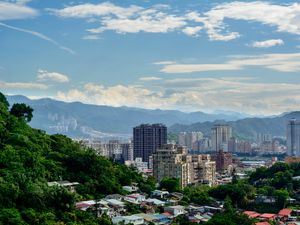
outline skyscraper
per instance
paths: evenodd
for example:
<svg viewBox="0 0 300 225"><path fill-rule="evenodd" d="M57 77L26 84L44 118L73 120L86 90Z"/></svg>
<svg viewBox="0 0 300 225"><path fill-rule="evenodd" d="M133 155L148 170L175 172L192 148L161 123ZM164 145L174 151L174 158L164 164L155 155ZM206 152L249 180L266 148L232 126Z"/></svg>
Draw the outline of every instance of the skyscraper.
<svg viewBox="0 0 300 225"><path fill-rule="evenodd" d="M203 133L201 132L180 132L179 135L178 139L179 145L184 146L186 146L188 150L194 149L192 150L198 150L199 141L203 138Z"/></svg>
<svg viewBox="0 0 300 225"><path fill-rule="evenodd" d="M149 162L149 156L150 156L159 148L160 148L166 144L167 144L167 128L165 125L161 124L141 124L141 125L133 128L133 141L134 159L138 157L143 159L144 162Z"/></svg>
<svg viewBox="0 0 300 225"><path fill-rule="evenodd" d="M213 128L212 129L212 150L215 151L223 150L224 151L228 151L228 142L232 136L232 127L231 127L227 125L219 124L215 124Z"/></svg>
<svg viewBox="0 0 300 225"><path fill-rule="evenodd" d="M300 121L295 119L292 119L288 121L287 126L287 152L289 156L300 156Z"/></svg>

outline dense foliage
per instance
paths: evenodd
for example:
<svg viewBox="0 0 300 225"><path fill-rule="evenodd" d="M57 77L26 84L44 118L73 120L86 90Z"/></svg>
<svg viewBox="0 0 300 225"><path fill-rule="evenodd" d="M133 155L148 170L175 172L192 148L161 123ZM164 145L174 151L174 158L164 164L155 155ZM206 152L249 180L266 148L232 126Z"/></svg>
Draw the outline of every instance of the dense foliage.
<svg viewBox="0 0 300 225"><path fill-rule="evenodd" d="M32 113L32 109L28 106L24 104L13 105L8 112L9 105L4 95L0 92L0 224L104 224L107 218L98 219L88 212L82 212L74 209L75 202L84 199L97 199L102 197L107 194L118 193L123 194L122 185L129 185L133 182L137 182L141 189L148 192L152 190L155 184L152 178L146 180L133 169L123 165L117 164L97 155L92 149L84 149L67 137L62 135L48 135L43 131L31 128L27 123L31 119ZM72 182L79 182L80 184L77 188L77 193L72 193L65 188L56 186L48 187L47 181L68 180Z"/></svg>

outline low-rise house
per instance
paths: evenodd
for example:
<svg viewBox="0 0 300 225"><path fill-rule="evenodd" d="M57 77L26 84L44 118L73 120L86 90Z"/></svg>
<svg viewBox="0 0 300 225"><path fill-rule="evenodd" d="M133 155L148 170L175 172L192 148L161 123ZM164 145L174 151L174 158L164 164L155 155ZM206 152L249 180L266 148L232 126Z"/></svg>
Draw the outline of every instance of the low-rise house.
<svg viewBox="0 0 300 225"><path fill-rule="evenodd" d="M151 203L156 206L164 206L166 203L165 202L158 199L153 198L149 198L144 201L147 203Z"/></svg>
<svg viewBox="0 0 300 225"><path fill-rule="evenodd" d="M61 181L54 181L52 182L47 182L48 186L56 186L63 187L67 188L70 192L75 192L75 186L79 185L79 183L77 182Z"/></svg>
<svg viewBox="0 0 300 225"><path fill-rule="evenodd" d="M132 195L128 195L124 197L124 200L130 203L137 204L139 204L146 200L146 197L144 195L138 194L130 194Z"/></svg>
<svg viewBox="0 0 300 225"><path fill-rule="evenodd" d="M255 198L256 203L266 203L271 204L276 203L276 197L272 196L258 195L260 196L257 196L256 200Z"/></svg>
<svg viewBox="0 0 300 225"><path fill-rule="evenodd" d="M143 217L144 221L148 223L153 223L157 225L170 224L171 221L170 218L162 214L155 213L153 214L149 214L141 213L139 214L134 214L137 216Z"/></svg>
<svg viewBox="0 0 300 225"><path fill-rule="evenodd" d="M112 220L113 224L117 224L121 223L128 224L139 225L143 225L145 221L144 220L142 217L134 215L130 215L132 216L121 216L113 217Z"/></svg>
<svg viewBox="0 0 300 225"><path fill-rule="evenodd" d="M291 209L285 208L281 210L280 210L278 214L278 218L283 221L287 221L288 219L291 215L293 210Z"/></svg>
<svg viewBox="0 0 300 225"><path fill-rule="evenodd" d="M110 194L112 195L108 195L104 198L107 199L115 199L120 201L123 200L124 196L123 196L119 194Z"/></svg>
<svg viewBox="0 0 300 225"><path fill-rule="evenodd" d="M254 211L245 211L242 213L248 216L248 217L253 219L256 218L260 217L261 214L258 213Z"/></svg>
<svg viewBox="0 0 300 225"><path fill-rule="evenodd" d="M167 198L168 195L169 197L169 192L167 191L157 190L155 190L151 192L151 197L160 199L162 200Z"/></svg>
<svg viewBox="0 0 300 225"><path fill-rule="evenodd" d="M119 212L125 211L125 203L116 199L106 199L105 201L109 203L107 205L115 210L117 210Z"/></svg>
<svg viewBox="0 0 300 225"><path fill-rule="evenodd" d="M179 205L175 205L177 206L169 206L164 208L164 211L169 213L173 215L173 217L178 217L176 216L182 215L186 213L185 208L186 207Z"/></svg>
<svg viewBox="0 0 300 225"><path fill-rule="evenodd" d="M138 191L138 187L134 186L123 186L122 189L125 190L125 191L130 193Z"/></svg>
<svg viewBox="0 0 300 225"><path fill-rule="evenodd" d="M268 213L264 213L260 215L259 218L266 221L271 220L275 220L277 215L276 214Z"/></svg>
<svg viewBox="0 0 300 225"><path fill-rule="evenodd" d="M270 223L266 222L259 222L255 223L255 225L270 225Z"/></svg>

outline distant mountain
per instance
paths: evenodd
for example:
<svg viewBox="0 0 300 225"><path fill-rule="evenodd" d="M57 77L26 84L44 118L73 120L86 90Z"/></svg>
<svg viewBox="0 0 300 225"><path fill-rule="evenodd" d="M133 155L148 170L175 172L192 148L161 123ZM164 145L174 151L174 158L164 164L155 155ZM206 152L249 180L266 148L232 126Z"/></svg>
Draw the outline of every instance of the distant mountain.
<svg viewBox="0 0 300 225"><path fill-rule="evenodd" d="M62 133L72 137L78 137L95 136L99 137L122 136L126 136L131 135L133 127L142 123L163 123L170 126L176 123L179 124L189 124L197 122L212 121L218 120L233 121L239 119L244 118L244 114L239 114L234 112L230 113L225 113L211 114L200 112L185 113L180 111L172 110L151 110L138 108L124 107L118 107L104 106L85 104L78 102L68 103L47 98L35 100L32 100L24 96L18 95L14 96L6 96L11 105L14 103L25 103L31 106L34 110L34 116L31 122L31 126L45 130L49 133Z"/></svg>
<svg viewBox="0 0 300 225"><path fill-rule="evenodd" d="M276 116L268 118L247 118L239 120L226 122L226 121L205 122L201 123L201 122L190 124L191 125L176 124L169 127L169 131L174 133L178 133L184 131L201 131L208 137L211 133L211 129L215 123L226 123L233 127L233 132L235 136L245 139L254 139L257 133L269 133L275 136L286 136L286 125L288 120L293 118L300 119L300 111L294 111L296 112L284 113L279 116Z"/></svg>

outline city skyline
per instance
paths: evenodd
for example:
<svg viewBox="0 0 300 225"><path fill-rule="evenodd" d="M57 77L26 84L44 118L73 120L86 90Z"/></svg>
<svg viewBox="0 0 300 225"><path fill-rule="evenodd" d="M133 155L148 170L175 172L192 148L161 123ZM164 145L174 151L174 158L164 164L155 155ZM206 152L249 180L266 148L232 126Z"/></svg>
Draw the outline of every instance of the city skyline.
<svg viewBox="0 0 300 225"><path fill-rule="evenodd" d="M7 94L23 94L32 98L49 97L65 101L81 101L86 103L117 106L127 106L147 108L175 109L183 111L200 111L211 112L217 110L231 110L256 115L271 115L298 109L297 105L300 101L300 78L296 75L300 70L300 23L300 4L293 1L200 1L134 1L87 1L83 3L79 1L57 1L19 0L19 1L0 1L0 48L0 89Z"/></svg>

